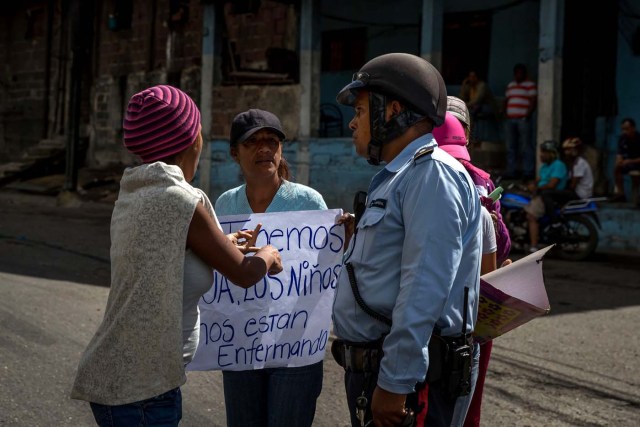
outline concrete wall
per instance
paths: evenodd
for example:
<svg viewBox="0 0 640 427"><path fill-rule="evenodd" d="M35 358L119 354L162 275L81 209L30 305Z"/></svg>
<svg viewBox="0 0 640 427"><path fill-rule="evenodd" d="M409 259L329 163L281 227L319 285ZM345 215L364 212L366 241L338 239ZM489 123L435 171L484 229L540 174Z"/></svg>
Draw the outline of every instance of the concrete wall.
<svg viewBox="0 0 640 427"><path fill-rule="evenodd" d="M172 84L182 88L199 104L202 48L202 3L194 0L188 2L187 18L180 23L175 20L179 15L170 13L170 0L141 0L133 2L130 27L114 27L112 17L116 10L116 0L106 0L96 3L92 58L91 80L83 87L83 95L81 135L89 137L88 163L95 167L117 162L131 163L135 160L122 149L122 119L128 100L135 93L154 84ZM4 7L0 19L0 89L0 161L21 156L29 146L34 145L42 138L45 130L44 68L46 61L46 0L25 6ZM271 0L262 1L257 14L229 15L229 6L220 9L221 16L229 21L229 29L240 59L240 67L264 68L266 47L275 47L296 50L298 41L298 17L294 6ZM279 114L290 138L297 138L300 119L300 85L280 86L219 86L214 89L212 135L228 138L229 125L234 115L243 110L254 107L267 109ZM49 133L64 134L66 127L69 84L64 79L68 74L69 62L58 63L58 58L70 58L69 42L59 38L67 32L70 24L62 18L58 3L54 25L50 110L51 122L56 122Z"/></svg>
<svg viewBox="0 0 640 427"><path fill-rule="evenodd" d="M106 0L96 12L95 59L96 76L91 91L90 146L88 160L90 164L98 166L114 163L132 164L136 160L122 148L122 120L128 101L133 94L150 86L169 83L178 86L187 93L198 103L200 99L200 64L202 39L201 3L196 1L189 2L188 19L182 23L169 26L167 22L171 19L168 0L157 0L155 14L152 5L154 0L144 0L133 2L133 8L131 28L113 30L109 28L109 16L114 10L115 0Z"/></svg>
<svg viewBox="0 0 640 427"><path fill-rule="evenodd" d="M188 19L179 23L170 11L170 0L142 0L133 2L130 28L109 28L109 18L115 11L116 0L97 1L94 13L94 31L92 49L92 70L86 69L82 90L81 138L89 134L90 143L88 163L98 165L122 160L121 135L122 114L130 95L149 85L168 82L179 86L199 102L201 43L202 37L201 2L189 1ZM69 12L64 10L64 1L53 2L51 50L47 55L48 1L32 1L25 5L3 5L0 17L0 114L0 160L18 159L29 148L44 138L64 135L67 129L70 84L68 80L71 54L69 38L70 25ZM46 93L47 57L50 61L48 98Z"/></svg>
<svg viewBox="0 0 640 427"><path fill-rule="evenodd" d="M271 0L263 0L255 13L234 13L234 6L231 2L225 3L223 13L227 29L227 36L229 40L235 47L235 53L238 57L240 68L259 70L264 70L268 68L266 52L268 48L281 48L295 51L297 44L298 18L294 5L282 3Z"/></svg>
<svg viewBox="0 0 640 427"><path fill-rule="evenodd" d="M29 6L2 4L0 18L0 160L14 160L20 158L26 149L36 144L44 135L49 117L44 117L47 101L45 97L47 14L47 2L29 2ZM57 80L59 69L59 55L55 55L51 63L51 81ZM52 46L58 53L61 31L58 25L53 33ZM60 15L58 10L53 17L59 23Z"/></svg>
<svg viewBox="0 0 640 427"><path fill-rule="evenodd" d="M197 1L189 1L189 19L172 32L164 23L169 17L169 0L158 0L155 16L151 12L152 0L135 1L131 28L113 31L108 28L108 13L112 11L114 0L107 0L103 6L99 16L97 52L97 76L93 89L92 141L90 154L91 162L98 165L116 162L131 163L134 159L122 150L122 114L131 95L151 85L165 83L177 85L191 96L196 102L200 103L200 89L202 45L202 4ZM266 48L277 47L295 50L297 41L297 18L293 5L264 0L255 14L251 13L234 14L230 3L220 10L231 41L234 45L242 68L266 69ZM250 108L261 108L274 112L281 118L288 137L296 138L298 134L300 106L300 85L271 86L267 85L214 86L212 100L213 113L210 134L219 138L228 138L230 124L235 114Z"/></svg>
<svg viewBox="0 0 640 427"><path fill-rule="evenodd" d="M133 2L133 8L131 28L109 30L109 16L115 9L115 0L107 0L101 3L101 9L96 11L98 18L96 31L97 71L98 76L106 75L119 76L136 72L163 69L177 71L199 64L201 55L202 21L201 4L197 1L188 1L188 18L184 23L169 25L170 17L169 0L140 0ZM156 4L155 15L153 7L154 1Z"/></svg>
<svg viewBox="0 0 640 427"><path fill-rule="evenodd" d="M128 153L123 147L123 132L122 128L123 114L130 98L134 94L151 86L167 83L167 72L163 68L150 72L140 71L127 74L118 78L108 74L96 78L92 90L92 100L90 134L90 144L88 156L89 163L96 166L101 166L117 163L132 164L137 162L136 158ZM182 70L179 82L174 83L192 97L199 104L200 67L190 67Z"/></svg>
<svg viewBox="0 0 640 427"><path fill-rule="evenodd" d="M602 205L598 213L599 218L602 227L599 231L599 237L598 252L621 251L627 251L640 252L640 227L637 226L640 222L640 210L631 208L611 207Z"/></svg>
<svg viewBox="0 0 640 427"><path fill-rule="evenodd" d="M297 138L299 129L300 99L300 85L267 86L247 85L240 86L214 86L213 98L212 137L229 139L230 126L235 115L251 108L257 108L270 111L277 115L280 119L287 138L291 140Z"/></svg>

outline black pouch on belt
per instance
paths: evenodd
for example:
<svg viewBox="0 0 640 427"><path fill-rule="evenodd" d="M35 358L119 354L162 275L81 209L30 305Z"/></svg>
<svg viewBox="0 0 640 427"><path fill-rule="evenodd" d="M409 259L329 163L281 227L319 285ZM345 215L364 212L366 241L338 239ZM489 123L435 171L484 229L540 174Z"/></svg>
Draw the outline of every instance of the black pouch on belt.
<svg viewBox="0 0 640 427"><path fill-rule="evenodd" d="M338 339L334 340L331 347L331 352L336 362L346 370L354 372L378 372L380 363L383 356L382 346L383 338L372 342L356 343Z"/></svg>

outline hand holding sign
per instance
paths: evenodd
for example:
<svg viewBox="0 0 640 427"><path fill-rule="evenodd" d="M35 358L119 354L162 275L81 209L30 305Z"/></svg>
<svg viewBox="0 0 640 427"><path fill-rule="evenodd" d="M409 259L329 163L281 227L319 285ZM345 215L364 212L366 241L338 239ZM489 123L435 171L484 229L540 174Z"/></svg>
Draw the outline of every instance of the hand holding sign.
<svg viewBox="0 0 640 427"><path fill-rule="evenodd" d="M280 253L274 246L270 245L266 245L259 249L259 252L264 252L273 257L274 259L273 264L272 262L271 267L267 273L272 276L280 273L283 269ZM257 228L261 227L259 225Z"/></svg>
<svg viewBox="0 0 640 427"><path fill-rule="evenodd" d="M344 225L345 229L344 234L345 232L345 241L343 251L347 251L346 250L349 244L350 240L354 233L355 227L355 215L351 213L346 212L336 217L336 224Z"/></svg>
<svg viewBox="0 0 640 427"><path fill-rule="evenodd" d="M261 223L258 223L256 227L253 231L249 230L240 230L233 233L226 235L236 247L244 254L253 252L257 252L260 248L255 246L258 235L262 225Z"/></svg>

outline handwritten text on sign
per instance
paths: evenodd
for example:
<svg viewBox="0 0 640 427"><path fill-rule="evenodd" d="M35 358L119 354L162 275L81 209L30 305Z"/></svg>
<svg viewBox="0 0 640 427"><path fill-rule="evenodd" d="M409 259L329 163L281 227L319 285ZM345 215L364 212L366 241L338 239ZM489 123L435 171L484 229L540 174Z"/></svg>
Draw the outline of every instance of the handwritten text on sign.
<svg viewBox="0 0 640 427"><path fill-rule="evenodd" d="M334 223L341 210L305 211L229 216L218 218L226 235L241 229L254 229L258 222L262 224L256 246L271 244L280 251L284 269L280 274L267 276L253 287L246 289L237 286L216 271L211 289L200 300L200 332L199 345L193 360L188 366L188 370L242 370L290 366L303 366L318 362L323 359L329 335L331 313L335 289L341 266L342 249L344 241L344 228Z"/></svg>

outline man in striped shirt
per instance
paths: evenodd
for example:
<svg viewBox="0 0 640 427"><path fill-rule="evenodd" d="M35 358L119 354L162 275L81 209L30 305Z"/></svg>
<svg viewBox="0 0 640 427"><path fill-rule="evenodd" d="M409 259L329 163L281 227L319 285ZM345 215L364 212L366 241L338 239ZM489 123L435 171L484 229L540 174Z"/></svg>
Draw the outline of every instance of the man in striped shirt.
<svg viewBox="0 0 640 427"><path fill-rule="evenodd" d="M531 118L536 106L537 90L536 84L528 79L525 65L517 63L514 67L514 80L508 84L505 99L506 120L505 125L505 136L507 147L507 166L506 177L512 178L516 177L519 159L522 163L522 173L525 178L535 178L535 142L532 136L532 122Z"/></svg>

